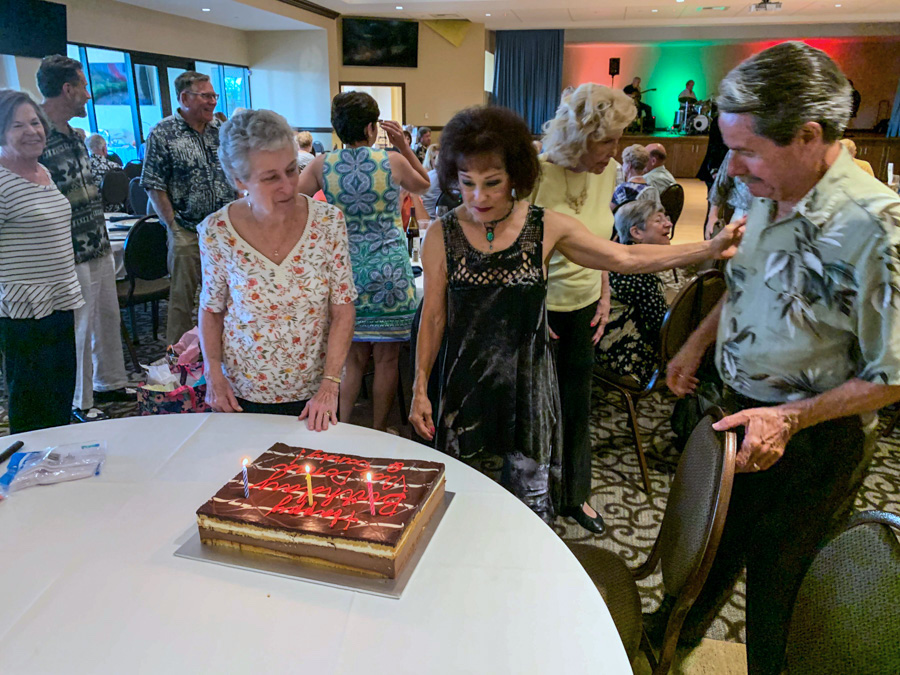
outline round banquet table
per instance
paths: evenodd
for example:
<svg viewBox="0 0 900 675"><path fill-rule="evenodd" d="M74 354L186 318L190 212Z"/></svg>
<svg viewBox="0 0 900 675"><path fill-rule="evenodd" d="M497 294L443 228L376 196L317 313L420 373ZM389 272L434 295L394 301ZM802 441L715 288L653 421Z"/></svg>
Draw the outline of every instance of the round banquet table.
<svg viewBox="0 0 900 675"><path fill-rule="evenodd" d="M622 645L600 593L557 535L508 492L465 464L405 439L346 424L316 434L291 417L242 414L187 414L121 419L48 429L19 435L28 451L64 443L106 440L107 459L100 477L17 491L0 504L0 558L4 569L0 602L0 671L11 673L292 673L340 674L415 673L632 673ZM196 531L195 510L240 470L240 457L256 457L277 441L347 454L445 462L448 491L456 494L399 600L177 557L172 553Z"/></svg>

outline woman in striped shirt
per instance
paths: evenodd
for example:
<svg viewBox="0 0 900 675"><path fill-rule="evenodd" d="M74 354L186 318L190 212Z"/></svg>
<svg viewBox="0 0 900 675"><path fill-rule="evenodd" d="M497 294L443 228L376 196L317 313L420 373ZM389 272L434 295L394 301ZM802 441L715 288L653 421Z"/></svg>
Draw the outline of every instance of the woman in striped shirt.
<svg viewBox="0 0 900 675"><path fill-rule="evenodd" d="M84 304L75 272L70 220L71 212L69 202L56 188L47 170L38 161L45 147L48 125L40 108L26 93L0 89L0 347L5 357L5 374L9 400L9 421L11 434L69 423L74 392L76 367L73 310Z"/></svg>

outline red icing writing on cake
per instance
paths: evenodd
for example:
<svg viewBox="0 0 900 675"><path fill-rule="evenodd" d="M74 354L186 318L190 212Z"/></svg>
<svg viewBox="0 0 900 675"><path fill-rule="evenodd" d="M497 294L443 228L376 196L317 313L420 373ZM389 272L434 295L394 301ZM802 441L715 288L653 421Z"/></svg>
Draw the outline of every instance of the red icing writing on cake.
<svg viewBox="0 0 900 675"><path fill-rule="evenodd" d="M352 523L359 522L356 513L368 509L368 496L363 474L372 469L367 461L341 455L330 455L318 450L307 453L303 450L289 463L283 463L272 466L273 473L263 480L249 486L254 490L282 491L285 495L271 510L269 515L279 514L316 517L330 519L332 528L343 522L346 531ZM374 473L373 478L373 492L377 515L383 517L392 517L404 506L408 493L406 477L398 474L404 467L403 462L394 462L387 467L384 473ZM305 463L312 460L321 464L311 466L311 475L321 483L313 487L313 505L309 506L305 481ZM347 484L356 474L353 487ZM341 469L326 464L341 466ZM355 507L346 512L347 507Z"/></svg>

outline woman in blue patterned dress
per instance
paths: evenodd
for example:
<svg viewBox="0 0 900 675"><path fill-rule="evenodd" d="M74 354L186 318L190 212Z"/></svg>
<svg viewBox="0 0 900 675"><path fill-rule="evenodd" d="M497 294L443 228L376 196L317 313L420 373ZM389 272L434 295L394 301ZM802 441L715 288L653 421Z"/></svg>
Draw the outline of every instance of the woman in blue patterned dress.
<svg viewBox="0 0 900 675"><path fill-rule="evenodd" d="M329 203L337 205L345 213L354 279L358 294L354 335L341 388L339 408L340 421L349 421L370 356L374 356L375 370L373 389L374 429L385 430L397 385L398 359L401 343L409 340L412 322L417 306L413 276L400 216L400 187L416 195L425 192L430 186L428 175L405 139L400 125L390 120L380 123L398 153L372 148L378 136L379 109L374 99L366 93L346 92L335 97L332 104L332 125L345 147L341 150L317 157L308 165L301 176L300 191L310 195L322 188Z"/></svg>

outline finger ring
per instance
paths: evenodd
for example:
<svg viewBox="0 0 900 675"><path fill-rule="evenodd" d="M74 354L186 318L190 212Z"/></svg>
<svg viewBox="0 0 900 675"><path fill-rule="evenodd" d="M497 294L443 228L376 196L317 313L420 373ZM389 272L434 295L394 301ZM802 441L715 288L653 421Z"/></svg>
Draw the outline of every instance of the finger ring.
<svg viewBox="0 0 900 675"><path fill-rule="evenodd" d="M754 470L759 471L760 469L760 465L759 467L758 463L755 462L751 465Z"/></svg>

